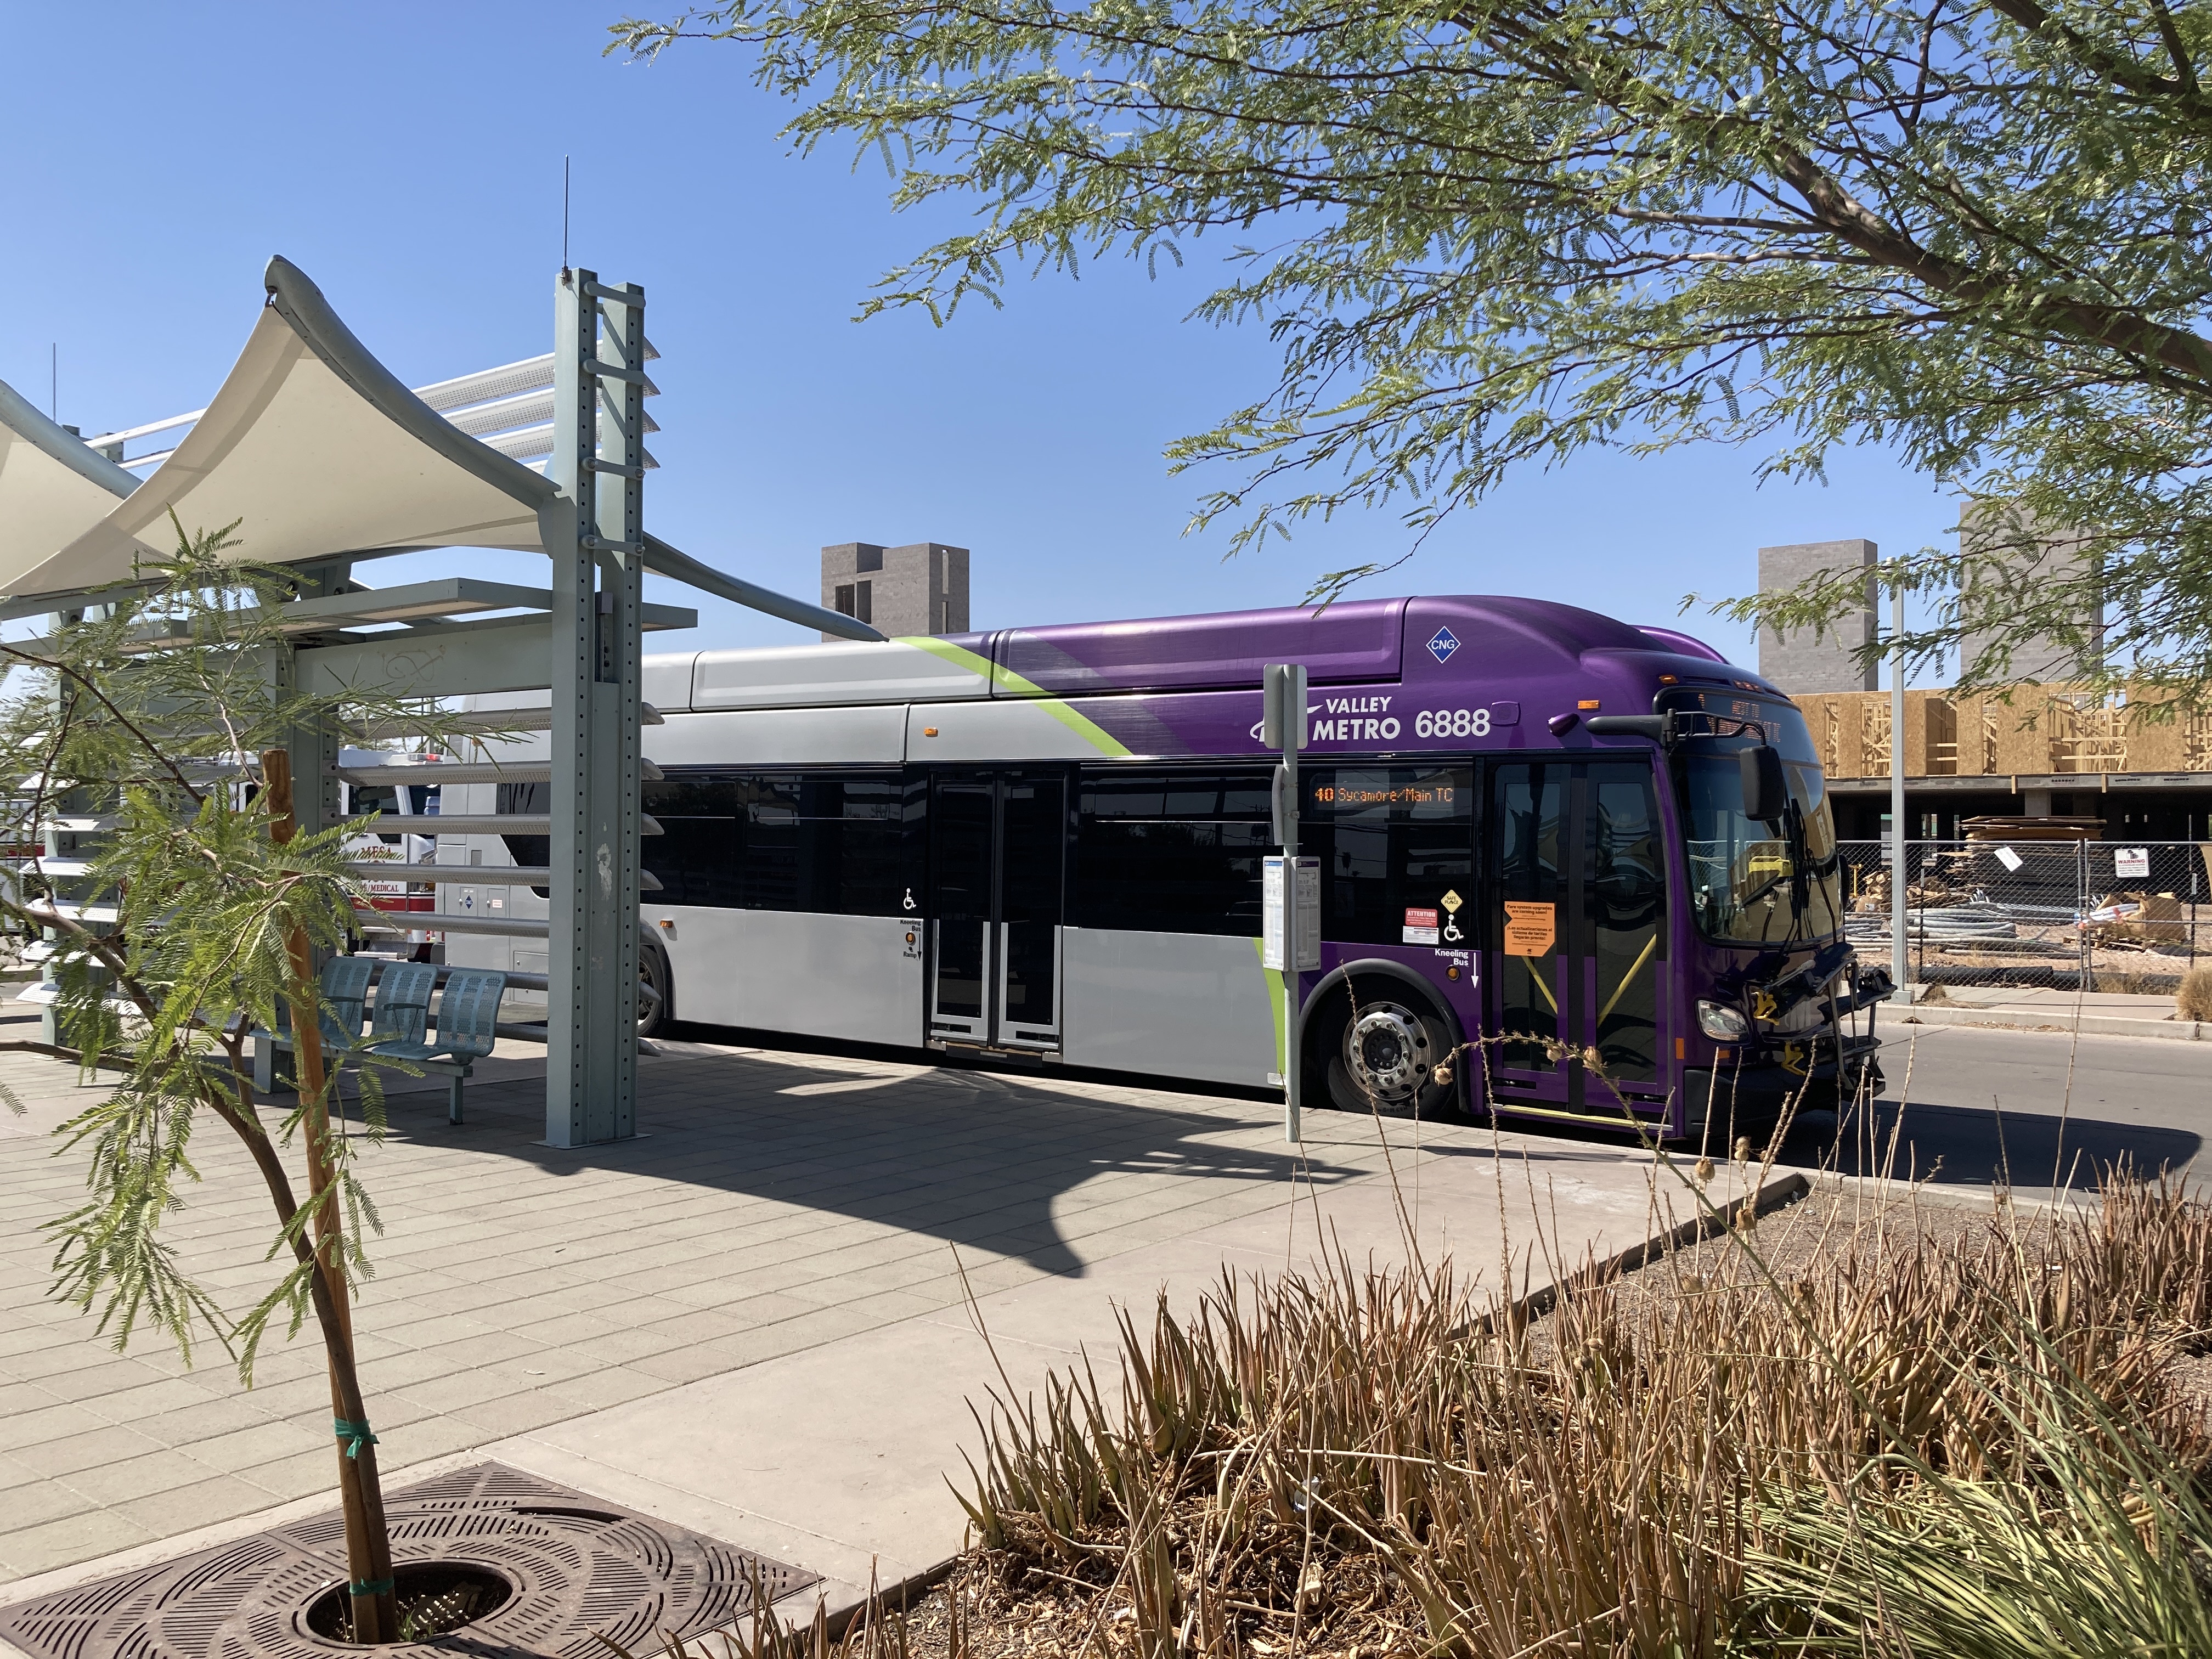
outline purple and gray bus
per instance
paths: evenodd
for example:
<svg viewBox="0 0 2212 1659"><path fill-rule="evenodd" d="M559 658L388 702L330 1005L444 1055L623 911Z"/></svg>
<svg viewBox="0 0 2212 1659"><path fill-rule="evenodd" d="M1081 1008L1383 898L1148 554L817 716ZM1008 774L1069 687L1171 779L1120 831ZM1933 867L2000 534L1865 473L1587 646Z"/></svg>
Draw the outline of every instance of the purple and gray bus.
<svg viewBox="0 0 2212 1659"><path fill-rule="evenodd" d="M1622 1099L1650 1129L1675 1135L1881 1086L1869 1009L1891 987L1844 943L1840 874L1823 776L1801 714L1781 692L1686 635L1533 599L1448 597L1343 602L1332 606L648 658L643 695L664 716L643 735L662 778L646 786L646 809L665 832L646 842L645 960L661 1018L1264 1087L1298 1064L1308 1103L1425 1115L1487 1110L1620 1124ZM1300 759L1300 851L1322 861L1322 965L1303 976L1303 1052L1285 1056L1279 977L1261 966L1261 859L1273 848L1270 754L1261 743L1262 668L1279 662L1309 670L1311 743Z"/></svg>

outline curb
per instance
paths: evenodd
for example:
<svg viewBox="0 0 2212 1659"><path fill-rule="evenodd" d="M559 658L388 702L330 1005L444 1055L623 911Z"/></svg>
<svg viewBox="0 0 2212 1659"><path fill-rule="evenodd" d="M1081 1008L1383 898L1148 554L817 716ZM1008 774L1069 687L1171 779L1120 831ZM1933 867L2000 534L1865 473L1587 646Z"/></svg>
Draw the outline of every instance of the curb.
<svg viewBox="0 0 2212 1659"><path fill-rule="evenodd" d="M1683 1223L1528 1294L1513 1306L1516 1320L1536 1319L1552 1311L1561 1291L1601 1285L1735 1228L1747 1210L1753 1221L1810 1194L1814 1184L1804 1173L1793 1171L1769 1181L1757 1190Z"/></svg>
<svg viewBox="0 0 2212 1659"><path fill-rule="evenodd" d="M1768 1182L1756 1191L1692 1218L1671 1229L1576 1271L1511 1303L1504 1315L1517 1324L1546 1316L1555 1308L1560 1291L1600 1285L1669 1255L1733 1230L1747 1210L1755 1221L1811 1194L1814 1184L1805 1174L1794 1170ZM1461 1341L1494 1332L1498 1314L1487 1314L1447 1334L1446 1341Z"/></svg>
<svg viewBox="0 0 2212 1659"><path fill-rule="evenodd" d="M2160 1020L2089 1013L2075 1016L2069 1010L2063 1019L2040 1018L2037 1012L1932 1005L1915 1002L1907 1012L1888 1023L1895 1025L1958 1026L2130 1036L2170 1041L2212 1041L2212 1024L2169 1019Z"/></svg>

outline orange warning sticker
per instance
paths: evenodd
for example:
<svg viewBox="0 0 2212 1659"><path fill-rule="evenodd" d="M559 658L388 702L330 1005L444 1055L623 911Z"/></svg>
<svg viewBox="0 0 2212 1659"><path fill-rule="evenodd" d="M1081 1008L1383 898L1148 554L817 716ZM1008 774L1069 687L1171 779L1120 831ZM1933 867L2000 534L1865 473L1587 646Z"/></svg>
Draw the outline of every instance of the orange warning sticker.
<svg viewBox="0 0 2212 1659"><path fill-rule="evenodd" d="M1506 901L1506 918L1504 932L1504 949L1506 955L1532 957L1550 954L1556 940L1555 906L1549 902Z"/></svg>

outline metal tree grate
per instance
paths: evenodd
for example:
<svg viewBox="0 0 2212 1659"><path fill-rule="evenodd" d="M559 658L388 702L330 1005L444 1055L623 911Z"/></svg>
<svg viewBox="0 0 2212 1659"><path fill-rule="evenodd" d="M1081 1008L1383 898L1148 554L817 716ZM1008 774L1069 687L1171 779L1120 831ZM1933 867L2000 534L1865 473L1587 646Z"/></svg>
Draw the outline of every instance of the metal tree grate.
<svg viewBox="0 0 2212 1659"><path fill-rule="evenodd" d="M637 1652L659 1650L663 1634L690 1635L726 1624L750 1610L756 1578L770 1602L819 1581L816 1576L495 1463L484 1463L386 1495L394 1564L467 1561L505 1575L517 1593L499 1608L441 1638L377 1649L393 1656L466 1653L472 1659L605 1658L600 1636ZM173 1561L0 1609L0 1635L37 1659L319 1659L363 1650L314 1634L305 1611L322 1591L346 1578L342 1518L333 1512Z"/></svg>

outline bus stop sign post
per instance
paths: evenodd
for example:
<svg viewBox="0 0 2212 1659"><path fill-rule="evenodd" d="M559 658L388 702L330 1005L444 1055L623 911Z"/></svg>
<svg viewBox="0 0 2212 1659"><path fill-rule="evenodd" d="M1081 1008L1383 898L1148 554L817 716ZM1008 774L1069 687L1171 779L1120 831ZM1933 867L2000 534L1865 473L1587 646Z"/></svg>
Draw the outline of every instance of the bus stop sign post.
<svg viewBox="0 0 2212 1659"><path fill-rule="evenodd" d="M1269 665L1263 672L1263 744L1283 756L1273 776L1272 799L1274 836L1282 848L1280 855L1264 860L1262 968L1280 974L1283 1042L1281 1078L1285 1092L1286 1141L1295 1144L1302 1140L1300 1086L1301 1024L1300 971L1318 968L1320 960L1319 865L1316 859L1297 856L1298 790L1297 754L1310 741L1306 670L1303 665Z"/></svg>

